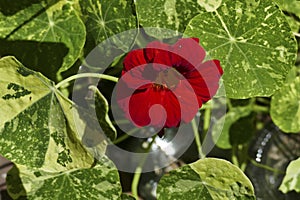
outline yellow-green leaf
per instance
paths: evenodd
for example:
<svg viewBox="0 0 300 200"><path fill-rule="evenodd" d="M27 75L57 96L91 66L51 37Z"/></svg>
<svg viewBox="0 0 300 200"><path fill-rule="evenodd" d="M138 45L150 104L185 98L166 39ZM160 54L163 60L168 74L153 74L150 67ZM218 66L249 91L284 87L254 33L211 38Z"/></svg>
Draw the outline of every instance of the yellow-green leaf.
<svg viewBox="0 0 300 200"><path fill-rule="evenodd" d="M141 0L136 2L137 15L140 25L144 27L146 32L148 34L157 38L168 38L173 37L177 35L181 35L185 29L187 24L193 17L199 13L204 11L204 8L195 0L191 1L181 0ZM207 5L207 4L201 2L203 7ZM148 28L153 27L155 28Z"/></svg>
<svg viewBox="0 0 300 200"><path fill-rule="evenodd" d="M282 86L288 73L294 64L296 57L297 44L285 17L281 10L270 0L259 1L249 0L250 1L238 0L234 1L228 0L223 0L221 5L214 12L203 12L192 19L189 23L184 33L186 37L196 37L200 39L200 42L207 51L208 55L213 58L221 61L221 65L224 69L224 73L222 77L226 92L227 97L241 99L259 96L269 96Z"/></svg>
<svg viewBox="0 0 300 200"><path fill-rule="evenodd" d="M270 112L272 119L277 126L282 130L285 132L292 133L299 133L300 131L300 77L296 77L294 81L283 86L280 90L276 92L272 98L271 103L271 108Z"/></svg>
<svg viewBox="0 0 300 200"><path fill-rule="evenodd" d="M109 199L119 199L122 191L117 169L112 163L111 161L104 157L92 168L79 168L62 172L50 172L46 170L40 169L29 168L21 165L17 165L10 170L7 177L8 191L11 197L15 199L20 199L25 197L29 200L43 199L44 200L63 200L86 199L90 200Z"/></svg>
<svg viewBox="0 0 300 200"><path fill-rule="evenodd" d="M44 168L50 171L62 171L74 168L82 167L90 167L94 161L93 157L85 148L81 142L81 138L86 127L86 123L80 119L76 105L66 98L57 90L52 82L39 73L30 70L25 67L13 57L5 57L0 59L0 103L2 106L0 108L0 154L17 164L33 168Z"/></svg>
<svg viewBox="0 0 300 200"><path fill-rule="evenodd" d="M286 174L279 188L283 193L286 193L290 191L295 190L296 192L300 192L300 158L296 159L298 160L291 161L287 168Z"/></svg>
<svg viewBox="0 0 300 200"><path fill-rule="evenodd" d="M221 200L231 200L236 199L251 200L255 200L254 190L250 181L239 168L225 160L213 158L205 158L172 171L162 177L158 185L157 192L157 196L158 200L193 199Z"/></svg>

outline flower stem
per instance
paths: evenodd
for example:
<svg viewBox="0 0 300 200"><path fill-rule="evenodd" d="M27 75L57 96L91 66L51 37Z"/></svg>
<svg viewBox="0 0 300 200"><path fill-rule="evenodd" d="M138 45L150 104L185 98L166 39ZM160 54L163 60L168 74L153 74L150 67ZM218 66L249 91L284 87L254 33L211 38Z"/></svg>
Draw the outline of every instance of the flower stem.
<svg viewBox="0 0 300 200"><path fill-rule="evenodd" d="M266 170L274 172L274 173L285 174L285 173L284 171L273 168L267 165L262 164L257 162L251 158L249 158L249 160L254 166L265 169Z"/></svg>
<svg viewBox="0 0 300 200"><path fill-rule="evenodd" d="M238 167L240 167L239 164L239 162L237 154L237 145L233 145L232 148L232 155L231 159L233 164Z"/></svg>
<svg viewBox="0 0 300 200"><path fill-rule="evenodd" d="M112 143L117 144L125 140L131 136L133 134L139 130L141 129L139 128L133 128L133 129L128 132L128 133L123 135L116 139L116 140Z"/></svg>
<svg viewBox="0 0 300 200"><path fill-rule="evenodd" d="M203 129L204 135L205 133L204 137L205 137L207 132L209 128L211 115L211 106L209 106L209 108L208 106L206 110L205 108L204 114Z"/></svg>
<svg viewBox="0 0 300 200"><path fill-rule="evenodd" d="M238 147L241 149L239 150L241 153L240 168L244 173L245 171L248 163L248 159L247 156L248 158L249 147L249 143L245 144L240 144Z"/></svg>
<svg viewBox="0 0 300 200"><path fill-rule="evenodd" d="M199 156L200 160L202 158L205 158L205 154L202 151L202 147L199 134L195 119L194 118L191 122L192 127L195 139L195 141L196 143Z"/></svg>
<svg viewBox="0 0 300 200"><path fill-rule="evenodd" d="M135 172L132 183L131 188L133 197L136 199L140 199L138 197L138 186L142 170L142 167L137 167L135 171Z"/></svg>
<svg viewBox="0 0 300 200"><path fill-rule="evenodd" d="M135 199L138 199L138 186L140 178L142 173L142 169L145 162L147 158L147 156L151 148L155 141L155 139L157 135L155 135L152 137L152 141L151 141L146 149L145 155L140 161L135 171L131 187L132 194Z"/></svg>
<svg viewBox="0 0 300 200"><path fill-rule="evenodd" d="M247 165L247 163L245 162L243 162L240 167L240 169L244 172L245 172Z"/></svg>
<svg viewBox="0 0 300 200"><path fill-rule="evenodd" d="M104 74L94 73L80 73L82 74L77 74L69 77L63 80L57 84L56 85L55 87L58 89L59 88L71 81L74 80L81 78L95 78L104 79L115 82L118 82L118 78L116 77Z"/></svg>
<svg viewBox="0 0 300 200"><path fill-rule="evenodd" d="M257 112L269 113L267 112L269 112L269 108L265 106L255 105L257 104L253 105L253 110Z"/></svg>

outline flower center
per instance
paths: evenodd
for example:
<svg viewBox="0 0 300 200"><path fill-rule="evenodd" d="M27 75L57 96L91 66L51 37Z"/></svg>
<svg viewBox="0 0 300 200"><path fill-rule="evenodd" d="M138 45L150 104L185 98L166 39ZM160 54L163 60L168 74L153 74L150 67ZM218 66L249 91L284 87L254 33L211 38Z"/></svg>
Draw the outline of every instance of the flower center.
<svg viewBox="0 0 300 200"><path fill-rule="evenodd" d="M165 70L158 73L157 77L155 81L154 85L157 89L161 89L166 88L173 89L177 86L180 81L180 73L174 68L169 68Z"/></svg>

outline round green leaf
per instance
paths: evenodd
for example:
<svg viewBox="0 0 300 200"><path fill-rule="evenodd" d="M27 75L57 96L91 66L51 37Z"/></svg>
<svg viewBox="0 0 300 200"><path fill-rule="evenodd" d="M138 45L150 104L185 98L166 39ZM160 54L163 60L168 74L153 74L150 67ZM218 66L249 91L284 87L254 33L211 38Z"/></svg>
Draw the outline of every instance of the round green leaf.
<svg viewBox="0 0 300 200"><path fill-rule="evenodd" d="M35 70L41 72L45 75L53 80L57 80L59 73L68 69L73 65L80 55L85 42L85 35L86 37L85 26L73 8L70 1L53 1L50 3L44 1L36 3L26 0L21 4L29 4L22 9L18 10L20 2L8 3L10 4L4 6L4 11L0 12L0 44L1 46L0 55L13 55L18 58L21 62ZM5 10L13 10L17 11L9 14Z"/></svg>
<svg viewBox="0 0 300 200"><path fill-rule="evenodd" d="M75 104L62 95L55 87L52 82L40 74L26 68L13 57L5 57L0 59L0 103L2 106L0 108L0 143L0 154L17 164L23 165L33 168L40 168L45 167L49 170L65 170L80 167L88 167L92 165L94 161L93 157L82 144L81 139L87 130L90 134L94 131L99 138L103 135L98 130L95 130L94 126L89 127L90 124L98 123L97 119L90 118L88 123L83 121ZM103 155L107 143L104 137L90 150L96 150L98 155ZM98 140L95 136L93 139Z"/></svg>
<svg viewBox="0 0 300 200"><path fill-rule="evenodd" d="M270 113L273 121L279 128L285 132L298 133L300 132L300 77L298 77L291 83L287 84L281 88L278 92L276 92L272 98L271 103L271 109Z"/></svg>
<svg viewBox="0 0 300 200"><path fill-rule="evenodd" d="M113 43L117 44L118 48L123 50L127 52L134 42L136 35L135 31L128 32L128 34L122 35L125 38L116 38L112 37L119 33L132 29L136 29L136 18L133 14L134 10L133 9L134 7L133 2L125 0L112 1L108 0L99 1L97 0L79 0L80 5L82 14L84 19L87 31L87 35L88 45L92 45L88 49L87 51L91 50L90 48L93 48L101 42L108 40L114 40ZM104 52L108 54L111 52Z"/></svg>
<svg viewBox="0 0 300 200"><path fill-rule="evenodd" d="M279 188L283 193L286 193L290 191L294 190L299 193L300 191L300 158L296 159L298 160L291 161L287 168L286 174Z"/></svg>
<svg viewBox="0 0 300 200"><path fill-rule="evenodd" d="M227 96L233 98L248 98L258 96L271 96L283 83L285 78L295 61L296 55L296 42L285 17L279 9L275 6L271 0L257 1L252 0L248 1L236 0L238 1L223 0L222 4L215 11L202 13L193 18L188 25L184 33L186 37L198 37L203 47L207 50L210 57L220 60L224 70L223 79Z"/></svg>
<svg viewBox="0 0 300 200"><path fill-rule="evenodd" d="M157 196L158 200L175 200L188 199L227 200L238 199L249 200L255 199L253 186L249 180L240 169L227 161L213 158L206 158L172 171L162 177L158 185L157 192Z"/></svg>
<svg viewBox="0 0 300 200"><path fill-rule="evenodd" d="M7 180L8 186L8 191L11 196L16 199L22 196L26 196L26 199L31 200L40 199L47 200L60 199L64 200L85 199L93 200L106 199L119 199L121 194L121 186L117 168L113 165L111 161L104 157L97 163L97 165L91 168L81 168L65 171L50 172L46 170L29 168L21 165L15 166L8 174Z"/></svg>

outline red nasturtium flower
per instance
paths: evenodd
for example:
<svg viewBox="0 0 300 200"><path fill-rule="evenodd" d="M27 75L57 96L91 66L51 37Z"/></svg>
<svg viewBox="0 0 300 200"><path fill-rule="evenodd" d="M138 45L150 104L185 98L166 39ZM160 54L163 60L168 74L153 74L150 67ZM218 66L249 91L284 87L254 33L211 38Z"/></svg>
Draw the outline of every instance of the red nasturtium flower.
<svg viewBox="0 0 300 200"><path fill-rule="evenodd" d="M148 44L146 48L133 50L124 58L122 75L117 86L117 100L119 105L125 113L126 117L132 121L136 126L150 126L162 128L178 127L181 122L190 122L196 114L200 107L214 96L219 86L219 80L223 72L219 60L210 60L203 62L205 55L205 51L199 44L199 38L184 38L178 40L175 44L171 45L155 41ZM163 134L162 130L159 135Z"/></svg>

